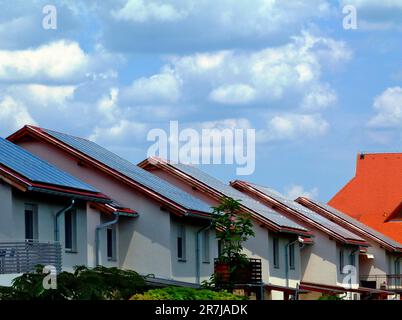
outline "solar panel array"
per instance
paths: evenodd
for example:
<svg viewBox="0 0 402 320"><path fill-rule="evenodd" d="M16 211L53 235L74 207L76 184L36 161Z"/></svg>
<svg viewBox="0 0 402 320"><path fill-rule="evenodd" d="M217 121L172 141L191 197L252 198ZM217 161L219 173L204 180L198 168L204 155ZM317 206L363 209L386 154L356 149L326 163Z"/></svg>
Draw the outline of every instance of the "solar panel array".
<svg viewBox="0 0 402 320"><path fill-rule="evenodd" d="M281 203L292 209L307 218L336 233L344 238L359 241L364 241L364 239L324 217L309 209L303 206L297 202L286 197L280 193L270 188L254 184L248 183L251 186L257 190Z"/></svg>
<svg viewBox="0 0 402 320"><path fill-rule="evenodd" d="M402 248L402 244L399 243L379 232L373 229L357 220L342 212L324 203L314 200L309 199L309 201L323 208L338 217L348 222L366 232L378 238L392 246L398 248Z"/></svg>
<svg viewBox="0 0 402 320"><path fill-rule="evenodd" d="M18 173L32 182L47 184L63 187L78 189L93 192L98 192L96 189L82 181L55 167L49 163L39 158L22 148L0 137L0 164L1 164Z"/></svg>
<svg viewBox="0 0 402 320"><path fill-rule="evenodd" d="M306 231L306 229L295 222L284 216L274 211L243 193L219 180L213 177L202 171L194 166L187 165L183 164L170 164L175 167L181 171L191 176L217 191L223 194L224 196L232 198L236 200L241 200L242 205L259 214L265 218L281 227L286 227L293 228L301 230Z"/></svg>
<svg viewBox="0 0 402 320"><path fill-rule="evenodd" d="M193 210L208 213L212 212L211 206L169 183L125 159L89 140L46 129L43 129L46 133L88 156L98 161L131 179L164 197L171 200L189 210Z"/></svg>

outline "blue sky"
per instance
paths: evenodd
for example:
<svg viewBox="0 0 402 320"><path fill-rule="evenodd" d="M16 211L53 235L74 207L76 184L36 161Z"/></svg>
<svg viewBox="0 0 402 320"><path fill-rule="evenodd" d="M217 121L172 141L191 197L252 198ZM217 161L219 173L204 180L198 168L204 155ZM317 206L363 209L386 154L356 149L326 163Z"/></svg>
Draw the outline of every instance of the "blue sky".
<svg viewBox="0 0 402 320"><path fill-rule="evenodd" d="M0 136L6 136L26 124L33 124L89 138L135 162L142 161L151 143L146 141L147 132L153 128L167 128L170 120L178 120L182 128L251 128L257 131L256 172L248 177L236 177L235 165L202 166L204 170L226 181L241 178L272 187L293 197L304 193L322 200L329 200L354 174L356 154L361 151L368 152L401 151L402 130L402 2L398 0L311 0L307 1L297 0L223 0L217 1L199 0L37 1L1 1L0 26ZM46 30L42 28L43 8L48 3L57 8L57 30ZM348 4L355 6L357 11L357 30L345 30L342 26L343 17L342 8Z"/></svg>

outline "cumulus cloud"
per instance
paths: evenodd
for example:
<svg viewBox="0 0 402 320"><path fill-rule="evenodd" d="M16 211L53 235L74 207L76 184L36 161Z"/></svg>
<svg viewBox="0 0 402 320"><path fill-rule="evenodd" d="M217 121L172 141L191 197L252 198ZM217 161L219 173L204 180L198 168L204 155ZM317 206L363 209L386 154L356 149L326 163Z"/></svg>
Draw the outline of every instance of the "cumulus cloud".
<svg viewBox="0 0 402 320"><path fill-rule="evenodd" d="M305 190L303 186L295 184L294 184L287 187L286 186L285 194L288 198L293 199L295 199L299 197L306 197L312 199L316 199L318 198L318 194L319 192L317 187L315 187L309 190Z"/></svg>
<svg viewBox="0 0 402 320"><path fill-rule="evenodd" d="M95 127L89 137L90 140L103 144L108 145L131 145L134 140L140 140L145 138L146 129L146 125L138 122L125 120L123 119L116 123L112 126L107 128L103 127Z"/></svg>
<svg viewBox="0 0 402 320"><path fill-rule="evenodd" d="M118 20L128 21L140 23L151 21L169 22L178 20L184 18L186 14L185 11L179 10L173 5L171 4L153 1L133 0L128 0L122 8L113 11L112 14L113 17Z"/></svg>
<svg viewBox="0 0 402 320"><path fill-rule="evenodd" d="M368 123L369 127L376 128L385 128L402 127L402 87L393 87L387 89L375 98L373 105L376 115L371 118Z"/></svg>
<svg viewBox="0 0 402 320"><path fill-rule="evenodd" d="M337 96L336 92L332 88L327 85L319 85L315 87L312 87L310 92L306 93L303 98L302 105L302 109L312 111L321 110L325 109L329 106L333 105L337 100Z"/></svg>
<svg viewBox="0 0 402 320"><path fill-rule="evenodd" d="M105 16L110 19L105 26L103 37L105 43L114 50L125 51L131 50L168 52L217 50L225 48L237 48L241 44L256 45L269 42L279 36L288 36L302 28L306 21L327 17L332 10L328 0L292 1L258 0L251 1L243 0L200 1L188 0L127 0L123 2L106 2L102 7L105 12ZM136 39L136 41L125 41L129 37ZM147 26L138 28L138 23Z"/></svg>
<svg viewBox="0 0 402 320"><path fill-rule="evenodd" d="M83 76L83 71L85 71L88 61L88 57L80 47L78 43L61 40L32 49L7 51L8 50L0 50L0 79L8 81L26 81L49 80L66 80L79 75Z"/></svg>
<svg viewBox="0 0 402 320"><path fill-rule="evenodd" d="M322 118L322 116L318 114L284 114L282 115L277 115L268 120L266 128L257 132L257 140L260 142L264 142L288 140L293 140L302 138L315 137L321 136L327 133L330 127L328 122Z"/></svg>
<svg viewBox="0 0 402 320"><path fill-rule="evenodd" d="M231 85L223 85L213 90L209 95L210 99L216 102L224 104L243 104L248 103L253 101L256 93L254 88L248 85L244 84L235 84Z"/></svg>
<svg viewBox="0 0 402 320"><path fill-rule="evenodd" d="M328 84L322 83L321 76L323 68L329 64L339 64L351 58L351 51L344 42L322 37L317 37L307 32L303 32L301 36L295 37L287 44L260 50L248 51L227 50L215 52L198 53L191 55L169 56L167 64L161 68L161 73L148 78L141 78L134 81L131 87L127 88L125 95L136 101L145 102L165 101L172 102L177 101L180 95L187 102L209 102L232 105L266 105L272 102L285 100L294 97L292 104L297 103L296 107L302 107L309 110L321 110L336 102L336 93Z"/></svg>
<svg viewBox="0 0 402 320"><path fill-rule="evenodd" d="M38 84L30 84L24 85L11 86L9 90L11 92L16 96L20 96L29 95L29 103L34 103L40 106L46 107L58 105L62 105L64 103L68 100L73 98L76 87L71 85L63 86L50 86Z"/></svg>
<svg viewBox="0 0 402 320"><path fill-rule="evenodd" d="M18 129L26 124L36 125L36 121L32 118L27 109L25 105L17 101L13 98L9 96L4 96L0 101L0 122L1 134L6 135L12 133L14 130Z"/></svg>
<svg viewBox="0 0 402 320"><path fill-rule="evenodd" d="M116 77L115 66L124 61L120 55L107 52L101 45L95 45L91 53L85 52L77 41L59 40L53 42L48 43L32 48L20 50L0 50L0 81L14 83L33 83L46 85L50 83L55 84L76 84L90 79L101 80Z"/></svg>
<svg viewBox="0 0 402 320"><path fill-rule="evenodd" d="M143 77L135 80L129 87L124 88L122 95L123 95L122 99L130 100L128 101L133 102L141 103L154 102L163 102L174 103L179 99L180 95L180 80L174 74L168 72L157 74L147 78Z"/></svg>

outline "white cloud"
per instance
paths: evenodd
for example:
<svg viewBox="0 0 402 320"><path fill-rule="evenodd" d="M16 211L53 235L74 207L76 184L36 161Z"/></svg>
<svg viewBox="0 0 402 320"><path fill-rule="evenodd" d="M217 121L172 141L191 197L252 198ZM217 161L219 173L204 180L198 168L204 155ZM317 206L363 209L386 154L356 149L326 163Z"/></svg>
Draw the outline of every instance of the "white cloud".
<svg viewBox="0 0 402 320"><path fill-rule="evenodd" d="M318 189L319 188L315 187L310 190L305 190L303 186L294 184L292 185L287 187L285 191L285 195L289 198L294 200L295 199L302 196L307 198L314 199L318 198Z"/></svg>
<svg viewBox="0 0 402 320"><path fill-rule="evenodd" d="M9 134L27 124L36 125L36 121L32 118L28 111L26 106L9 96L4 96L0 102L0 123L1 133L5 135Z"/></svg>
<svg viewBox="0 0 402 320"><path fill-rule="evenodd" d="M228 129L232 130L237 129L247 129L252 128L252 127L249 120L245 118L226 118L228 119L224 119L212 121L206 121L195 124L192 124L192 128L193 127L200 129L220 129L218 130Z"/></svg>
<svg viewBox="0 0 402 320"><path fill-rule="evenodd" d="M200 53L192 55L169 57L169 64L163 68L182 80L183 93L189 100L193 99L198 101L207 97L211 100L223 104L244 104L257 103L265 105L269 102L295 97L301 102L299 106L309 109L323 109L336 101L336 94L330 86L321 82L322 69L327 65L337 65L351 58L351 52L343 42L321 37L316 37L304 31L301 36L295 37L286 45L248 52L229 50L210 53Z"/></svg>
<svg viewBox="0 0 402 320"><path fill-rule="evenodd" d="M73 98L76 86L49 86L37 84L30 84L28 85L19 85L10 89L18 96L22 96L28 93L31 101L39 105L46 107L52 105L60 105L66 102L66 100Z"/></svg>
<svg viewBox="0 0 402 320"><path fill-rule="evenodd" d="M165 102L172 103L176 102L180 97L181 92L180 85L181 87L180 81L174 74L167 72L154 75L148 78L140 78L136 80L128 87L124 88L122 93L123 99L128 100L131 102L143 103L152 102Z"/></svg>
<svg viewBox="0 0 402 320"><path fill-rule="evenodd" d="M302 102L302 108L305 110L314 111L318 110L322 110L332 105L337 101L337 97L336 93L332 88L327 85L319 85L310 89L312 90L305 95Z"/></svg>
<svg viewBox="0 0 402 320"><path fill-rule="evenodd" d="M128 0L123 7L119 9L112 12L112 16L118 20L128 21L140 23L151 21L155 21L166 22L176 21L185 17L186 16L186 12L182 10L178 10L175 6L167 3L162 3L162 1L145 0Z"/></svg>
<svg viewBox="0 0 402 320"><path fill-rule="evenodd" d="M89 137L90 140L101 143L107 145L128 145L132 144L136 140L141 140L141 137L145 139L146 125L138 122L125 120L121 120L114 125L110 127L95 127Z"/></svg>
<svg viewBox="0 0 402 320"><path fill-rule="evenodd" d="M306 22L312 22L331 15L332 6L328 0L312 0L306 1L296 0L288 1L266 0L222 0L218 1L170 0L128 0L119 2L109 2L102 6L105 16L110 17L103 33L105 43L115 49L124 51L128 49L170 53L184 50L190 52L231 48L252 44L271 43L279 36L286 38L306 26ZM134 35L135 41L125 41ZM138 28L138 24L146 24L146 27Z"/></svg>
<svg viewBox="0 0 402 320"><path fill-rule="evenodd" d="M116 120L116 113L118 112L118 108L117 104L119 92L118 88L111 88L108 95L103 96L97 103L97 107L100 113L103 115L105 119L111 122L115 120Z"/></svg>
<svg viewBox="0 0 402 320"><path fill-rule="evenodd" d="M329 123L318 114L286 114L282 115L278 115L273 117L268 121L266 129L261 130L257 132L257 141L262 142L289 140L294 140L302 138L308 138L321 136L327 133L329 129Z"/></svg>
<svg viewBox="0 0 402 320"><path fill-rule="evenodd" d="M248 85L244 84L235 84L233 85L224 85L217 88L213 90L210 94L210 99L216 102L224 104L242 104L250 102L254 100L255 96L255 89Z"/></svg>
<svg viewBox="0 0 402 320"><path fill-rule="evenodd" d="M9 51L5 50L0 50L0 79L11 81L34 81L39 79L56 80L65 80L70 79L78 74L82 75L86 68L88 61L87 55L83 52L78 43L62 40L43 45L34 49Z"/></svg>
<svg viewBox="0 0 402 320"><path fill-rule="evenodd" d="M390 128L397 127L402 127L402 87L393 87L387 89L375 98L374 102L373 107L376 112L376 115L370 119L368 123L369 127L377 128L380 127L386 127Z"/></svg>

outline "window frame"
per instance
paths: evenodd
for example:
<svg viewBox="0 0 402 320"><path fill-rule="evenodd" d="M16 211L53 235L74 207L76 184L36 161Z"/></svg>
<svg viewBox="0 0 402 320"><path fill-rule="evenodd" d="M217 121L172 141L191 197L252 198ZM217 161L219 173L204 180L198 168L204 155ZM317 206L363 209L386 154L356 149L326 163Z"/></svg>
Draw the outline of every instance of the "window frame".
<svg viewBox="0 0 402 320"><path fill-rule="evenodd" d="M338 260L339 266L339 270L340 274L343 274L343 269L345 265L344 256L344 250L343 248L339 248Z"/></svg>
<svg viewBox="0 0 402 320"><path fill-rule="evenodd" d="M280 263L279 258L280 260L279 247L279 238L275 237L273 239L273 264L275 269L279 269L280 267Z"/></svg>
<svg viewBox="0 0 402 320"><path fill-rule="evenodd" d="M25 203L24 206L24 237L26 241L36 241L39 239L38 220L38 206L37 204L29 203ZM26 213L31 212L30 219L32 219L31 225L32 229L29 233L33 232L32 233L32 237L28 237L27 222L28 218Z"/></svg>
<svg viewBox="0 0 402 320"><path fill-rule="evenodd" d="M210 233L209 229L207 229L202 232L202 262L207 264L210 263Z"/></svg>
<svg viewBox="0 0 402 320"><path fill-rule="evenodd" d="M180 224L177 226L176 245L176 252L177 258L179 262L186 262L186 229L184 224Z"/></svg>
<svg viewBox="0 0 402 320"><path fill-rule="evenodd" d="M73 253L77 253L77 214L76 210L72 209L73 210L66 211L64 214L64 247L66 252ZM70 217L71 219L70 230L71 228L70 232L67 232L67 218ZM67 240L68 234L70 234L71 238L70 242L71 240L71 247L67 246L68 238Z"/></svg>
<svg viewBox="0 0 402 320"><path fill-rule="evenodd" d="M117 231L115 226L111 226L106 229L106 249L107 257L108 261L117 261Z"/></svg>
<svg viewBox="0 0 402 320"><path fill-rule="evenodd" d="M290 270L295 270L296 263L295 262L295 243L291 243L289 246L288 251L289 249L288 255L289 253L289 266Z"/></svg>

